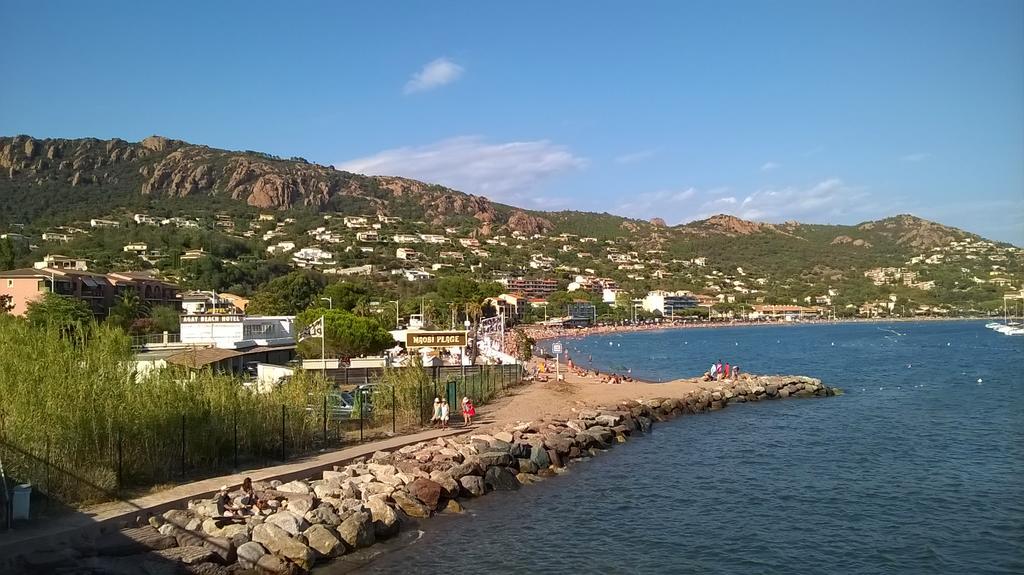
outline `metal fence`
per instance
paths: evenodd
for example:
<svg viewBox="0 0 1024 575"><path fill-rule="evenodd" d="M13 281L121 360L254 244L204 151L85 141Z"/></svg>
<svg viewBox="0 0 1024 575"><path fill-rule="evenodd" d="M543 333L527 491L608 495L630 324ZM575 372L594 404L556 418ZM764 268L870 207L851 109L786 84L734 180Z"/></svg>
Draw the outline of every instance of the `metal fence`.
<svg viewBox="0 0 1024 575"><path fill-rule="evenodd" d="M470 397L476 406L483 406L522 382L523 368L518 365L422 368L426 373L415 387L400 389L382 382L383 370L367 369L336 370L328 373L338 383L337 390L327 395L311 395L306 407L288 407L262 412L259 416L211 413L201 416L169 413L159 421L150 423L160 431L146 436L160 439L139 439L127 431L113 430L110 441L94 450L101 455L85 463L76 460L73 447L47 438L42 445L26 445L0 432L0 457L8 477L16 483L32 483L35 490L58 502L77 503L115 499L154 485L210 477L242 469L265 467L379 438L418 431L430 422L434 396L449 398L453 425L461 425L460 408L462 397ZM345 386L347 381L356 405L348 412L333 403ZM405 395L405 402L398 401L399 392Z"/></svg>

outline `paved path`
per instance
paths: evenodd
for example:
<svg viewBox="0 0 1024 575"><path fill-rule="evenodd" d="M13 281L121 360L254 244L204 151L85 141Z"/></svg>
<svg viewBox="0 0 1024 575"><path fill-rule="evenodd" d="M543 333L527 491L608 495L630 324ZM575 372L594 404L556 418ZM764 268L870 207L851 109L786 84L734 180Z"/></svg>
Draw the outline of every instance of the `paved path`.
<svg viewBox="0 0 1024 575"><path fill-rule="evenodd" d="M118 528L126 523L134 524L137 517L146 518L173 508L185 508L188 500L213 496L222 485L238 486L246 476L255 481L287 481L314 477L320 472L359 457L372 455L376 451L397 449L411 444L469 432L479 427L475 426L468 429L458 427L445 430L434 429L363 444L310 456L282 465L249 470L244 472L187 483L156 493L130 500L112 502L86 508L69 516L58 518L49 523L0 533L0 558L16 553L21 554L35 547L82 535L91 530L106 527Z"/></svg>

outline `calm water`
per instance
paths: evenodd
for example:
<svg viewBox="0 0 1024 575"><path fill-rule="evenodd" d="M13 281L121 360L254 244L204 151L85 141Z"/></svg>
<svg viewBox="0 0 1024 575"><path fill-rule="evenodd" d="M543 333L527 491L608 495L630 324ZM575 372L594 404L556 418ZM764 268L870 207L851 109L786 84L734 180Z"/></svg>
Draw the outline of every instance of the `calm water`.
<svg viewBox="0 0 1024 575"><path fill-rule="evenodd" d="M363 573L424 572L747 573L1024 573L1024 348L1024 338L1005 337L971 321L909 324L734 328L612 335L568 342L569 351L582 363L592 354L594 365L658 380L702 372L716 359L738 364L752 373L809 373L848 391L842 397L736 405L712 414L685 417L655 427L654 433L572 466L569 473L511 494L497 494L470 502L469 514L428 520L369 562L360 566ZM360 564L348 559L324 568L323 573L340 573Z"/></svg>

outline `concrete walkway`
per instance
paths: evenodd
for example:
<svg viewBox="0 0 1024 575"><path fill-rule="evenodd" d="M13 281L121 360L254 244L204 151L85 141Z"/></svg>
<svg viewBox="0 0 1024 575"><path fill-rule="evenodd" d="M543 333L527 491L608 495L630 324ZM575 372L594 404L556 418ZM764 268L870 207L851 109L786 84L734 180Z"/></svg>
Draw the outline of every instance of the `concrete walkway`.
<svg viewBox="0 0 1024 575"><path fill-rule="evenodd" d="M222 485L238 486L246 476L255 481L279 480L283 482L314 477L324 470L346 463L358 457L369 456L378 450L391 451L412 444L474 431L478 426L468 428L432 429L309 456L281 465L249 470L244 472L187 483L156 493L134 499L106 503L82 509L75 513L46 523L0 533L0 558L23 553L35 548L86 535L92 531L121 527L126 524L135 524L137 518L145 519L173 508L186 508L188 500L212 497Z"/></svg>

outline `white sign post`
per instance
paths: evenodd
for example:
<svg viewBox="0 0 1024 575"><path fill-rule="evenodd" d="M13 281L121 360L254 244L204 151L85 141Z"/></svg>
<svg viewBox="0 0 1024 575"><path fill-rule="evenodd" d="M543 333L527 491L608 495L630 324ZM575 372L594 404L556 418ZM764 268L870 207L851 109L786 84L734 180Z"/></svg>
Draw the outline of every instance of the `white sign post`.
<svg viewBox="0 0 1024 575"><path fill-rule="evenodd" d="M560 380L559 373L559 366L560 356L562 352L562 342L556 342L552 344L552 351L555 356L556 362L555 368L556 382Z"/></svg>

